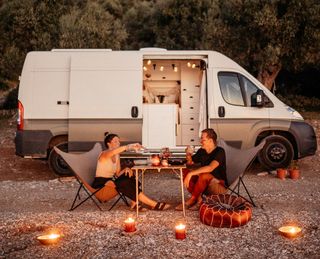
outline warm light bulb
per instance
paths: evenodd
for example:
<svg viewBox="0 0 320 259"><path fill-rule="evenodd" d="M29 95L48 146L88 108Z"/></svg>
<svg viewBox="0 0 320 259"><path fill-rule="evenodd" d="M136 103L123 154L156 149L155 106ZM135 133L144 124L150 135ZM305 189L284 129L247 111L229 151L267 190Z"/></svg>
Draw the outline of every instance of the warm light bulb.
<svg viewBox="0 0 320 259"><path fill-rule="evenodd" d="M190 67L191 67L191 63L189 62L187 62L187 66Z"/></svg>
<svg viewBox="0 0 320 259"><path fill-rule="evenodd" d="M145 65L143 68L144 71L147 71L147 67Z"/></svg>
<svg viewBox="0 0 320 259"><path fill-rule="evenodd" d="M195 68L196 66L197 65L193 63L192 66L192 68Z"/></svg>
<svg viewBox="0 0 320 259"><path fill-rule="evenodd" d="M164 71L164 66L160 66L160 71Z"/></svg>
<svg viewBox="0 0 320 259"><path fill-rule="evenodd" d="M178 68L176 67L174 67L174 72L178 72Z"/></svg>
<svg viewBox="0 0 320 259"><path fill-rule="evenodd" d="M147 63L147 65L151 65L151 60L148 60Z"/></svg>

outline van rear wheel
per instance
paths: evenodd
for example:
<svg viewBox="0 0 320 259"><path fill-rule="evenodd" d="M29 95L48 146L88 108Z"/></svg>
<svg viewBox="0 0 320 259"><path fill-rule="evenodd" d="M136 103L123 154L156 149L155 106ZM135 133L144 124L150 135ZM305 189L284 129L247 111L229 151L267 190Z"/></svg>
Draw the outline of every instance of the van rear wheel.
<svg viewBox="0 0 320 259"><path fill-rule="evenodd" d="M294 156L294 151L292 145L289 140L288 141L285 137L278 135L273 135L275 136L270 136L266 138L265 137L266 143L262 150L258 153L258 158L261 164L268 169L284 168L288 167Z"/></svg>
<svg viewBox="0 0 320 259"><path fill-rule="evenodd" d="M58 175L63 176L68 176L73 175L72 171L69 168L67 164L60 155L56 153L54 149L52 148L51 152L50 152L48 160L50 169L55 173ZM68 143L63 143L56 145L56 147L65 152L68 152Z"/></svg>

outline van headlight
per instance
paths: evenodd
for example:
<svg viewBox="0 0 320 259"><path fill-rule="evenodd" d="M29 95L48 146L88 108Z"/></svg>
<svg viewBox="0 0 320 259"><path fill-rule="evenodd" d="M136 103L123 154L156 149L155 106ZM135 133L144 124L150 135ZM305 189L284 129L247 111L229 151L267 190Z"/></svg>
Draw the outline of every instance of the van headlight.
<svg viewBox="0 0 320 259"><path fill-rule="evenodd" d="M287 111L292 114L292 115L294 118L303 119L303 118L299 112L298 112L294 109L292 107L286 106Z"/></svg>

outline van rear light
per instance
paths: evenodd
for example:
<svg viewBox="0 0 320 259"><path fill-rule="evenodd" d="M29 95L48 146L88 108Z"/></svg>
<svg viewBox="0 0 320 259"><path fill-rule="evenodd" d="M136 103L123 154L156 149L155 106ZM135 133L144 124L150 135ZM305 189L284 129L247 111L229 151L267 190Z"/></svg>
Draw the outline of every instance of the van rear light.
<svg viewBox="0 0 320 259"><path fill-rule="evenodd" d="M24 126L24 109L22 104L19 100L18 102L18 112L17 125L17 129L19 130L23 130Z"/></svg>

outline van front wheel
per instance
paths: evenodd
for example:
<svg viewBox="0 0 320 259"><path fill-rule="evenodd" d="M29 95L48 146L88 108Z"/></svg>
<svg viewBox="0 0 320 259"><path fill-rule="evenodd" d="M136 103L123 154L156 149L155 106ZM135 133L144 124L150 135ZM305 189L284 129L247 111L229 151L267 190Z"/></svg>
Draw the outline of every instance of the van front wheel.
<svg viewBox="0 0 320 259"><path fill-rule="evenodd" d="M294 151L292 145L285 137L277 135L273 136L270 136L266 138L265 137L266 143L265 145L258 155L258 158L261 164L268 169L284 168L288 167L294 156Z"/></svg>
<svg viewBox="0 0 320 259"><path fill-rule="evenodd" d="M53 148L52 148L51 152L50 152L48 160L50 169L55 173L61 176L68 176L73 175L71 170L69 168L65 161L63 160L61 156L57 154ZM56 147L65 152L68 152L68 143L63 143L56 145Z"/></svg>

